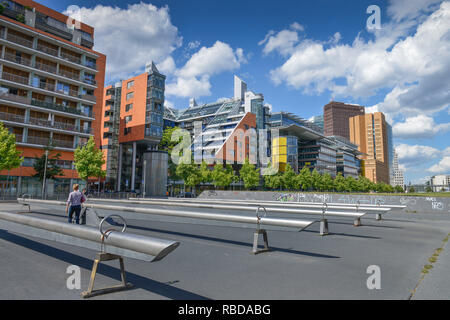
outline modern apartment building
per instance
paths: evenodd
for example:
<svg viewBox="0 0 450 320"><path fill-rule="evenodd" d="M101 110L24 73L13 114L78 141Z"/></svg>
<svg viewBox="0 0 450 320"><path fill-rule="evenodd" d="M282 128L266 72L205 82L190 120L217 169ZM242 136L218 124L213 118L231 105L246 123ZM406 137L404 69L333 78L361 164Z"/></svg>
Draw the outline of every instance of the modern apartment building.
<svg viewBox="0 0 450 320"><path fill-rule="evenodd" d="M376 183L383 182L389 184L390 182L389 171L389 148L388 129L384 114L379 112L376 113L356 116L349 119L350 137L350 141L354 144L359 146L359 151L364 154L360 157L364 162L364 168L363 172L365 177Z"/></svg>
<svg viewBox="0 0 450 320"><path fill-rule="evenodd" d="M324 106L323 122L324 136L340 136L350 140L349 123L349 119L352 117L365 114L365 109L363 106L346 104L345 103L332 101L328 104Z"/></svg>
<svg viewBox="0 0 450 320"><path fill-rule="evenodd" d="M284 171L287 164L290 164L293 169L297 172L301 170L305 166L312 170L316 169L319 173L329 173L334 178L338 172L342 172L346 176L350 175L356 177L358 176L358 161L357 157L360 153L355 145L340 137L325 137L318 126L311 122L289 113L283 112L273 114L270 120L272 139L272 163L278 163L279 171Z"/></svg>
<svg viewBox="0 0 450 320"><path fill-rule="evenodd" d="M111 190L128 191L143 191L144 171L153 167L152 159L165 156L158 152L158 145L162 137L163 125L165 81L166 77L158 71L156 65L152 62L146 66L145 72L137 76L117 83L104 89L104 105L102 114L101 147L106 157L105 169L107 173L106 182L106 188ZM146 190L157 182L156 172L153 172L152 180L147 180ZM165 182L159 182L165 186ZM164 177L167 178L167 172Z"/></svg>
<svg viewBox="0 0 450 320"><path fill-rule="evenodd" d="M445 191L447 192L450 191L450 175L437 175L430 178L429 184L434 192L438 192Z"/></svg>
<svg viewBox="0 0 450 320"><path fill-rule="evenodd" d="M78 177L73 165L73 154L76 147L85 144L91 136L95 136L99 145L101 115L106 56L93 50L94 42L94 28L79 22L73 29L67 25L68 17L51 9L29 0L3 1L5 8L0 14L0 119L9 130L15 134L18 147L25 159L21 167L9 172L13 183L12 194L21 193L40 194L41 183L32 177L35 173L33 166L35 159L42 156L45 148L51 143L54 149L53 153L61 153L61 159L58 164L63 170L64 175L48 183L48 193L68 192ZM2 170L0 177L3 181L8 173Z"/></svg>
<svg viewBox="0 0 450 320"><path fill-rule="evenodd" d="M166 109L164 121L169 126L176 125L190 132L193 141L192 148L195 162L200 163L204 160L210 164L224 162L235 165L241 164L248 158L253 161L259 160L257 145L257 130L266 129L269 122L270 108L264 104L264 96L248 90L244 81L234 76L234 97L220 101L197 106L195 99L191 99L189 107L183 110ZM249 136L249 129L255 129L254 136ZM269 144L263 152L270 155Z"/></svg>
<svg viewBox="0 0 450 320"><path fill-rule="evenodd" d="M403 188L405 188L404 178L404 174L402 170L400 170L398 162L398 156L397 152L394 151L394 158L392 168L391 185L395 187L395 186L399 186Z"/></svg>

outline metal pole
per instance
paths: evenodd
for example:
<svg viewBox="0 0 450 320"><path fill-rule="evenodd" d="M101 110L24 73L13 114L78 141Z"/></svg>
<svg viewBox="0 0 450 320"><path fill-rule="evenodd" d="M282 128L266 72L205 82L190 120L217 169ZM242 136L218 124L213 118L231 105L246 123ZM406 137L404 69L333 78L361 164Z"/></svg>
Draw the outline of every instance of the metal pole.
<svg viewBox="0 0 450 320"><path fill-rule="evenodd" d="M172 216L197 219L211 220L233 222L253 224L255 225L259 224L263 225L285 227L300 228L300 231L318 221L311 221L294 219L278 218L267 218L265 217L259 218L255 216L248 216L225 214L196 212L177 210L168 210L145 208L117 206L94 204L85 202L82 207L112 211L118 211L167 216ZM65 202L23 199L19 198L18 201L23 201L27 203L38 203L50 205L56 205L63 206L67 204Z"/></svg>
<svg viewBox="0 0 450 320"><path fill-rule="evenodd" d="M257 206L263 204L267 208L273 207L292 208L322 208L323 204L316 203L312 204L308 204L292 202L285 202L267 203L260 201L247 201L243 202L236 200L213 200L197 199L193 200L189 199L171 199L169 200L165 200L164 205L170 205L173 203L183 206L187 203L188 204L214 204L252 206ZM375 211L384 213L389 211L392 209L385 207L370 207L362 206L358 209L365 211ZM134 200L142 201L140 203L136 202L136 204L158 204L162 201L158 199L149 199L141 200L137 198L131 198L127 203L133 203L133 199ZM349 205L341 205L343 206L335 205L330 205L326 204L328 209L347 210L354 210L356 207ZM98 199L93 199L91 200L95 201Z"/></svg>
<svg viewBox="0 0 450 320"><path fill-rule="evenodd" d="M49 153L48 150L45 150L45 159L44 174L43 178L42 195L42 199L45 199L45 192L46 176L47 167L48 153Z"/></svg>
<svg viewBox="0 0 450 320"><path fill-rule="evenodd" d="M143 169L142 173L143 177L143 183L142 183L143 185L142 190L143 198L145 198L146 190L146 172L147 160L144 160L143 165Z"/></svg>
<svg viewBox="0 0 450 320"><path fill-rule="evenodd" d="M160 260L179 246L179 242L154 238L135 234L116 232L112 232L105 237L103 242L107 251L108 246L112 246L145 254L156 257L151 261L156 261ZM6 221L49 231L64 235L95 242L101 244L102 242L102 233L98 228L69 224L57 221L38 218L12 213L0 212L0 220Z"/></svg>
<svg viewBox="0 0 450 320"><path fill-rule="evenodd" d="M207 209L229 210L250 211L254 211L258 205L248 206L244 205L226 205L210 203L203 204L199 203L186 202L184 203L180 202L162 201L145 201L137 200L131 201L111 200L110 203L114 202L132 204L138 204L157 205L166 206L185 207L189 207ZM323 215L322 209L318 210L306 209L286 208L282 208L266 207L267 211L281 213L301 214L316 215ZM327 211L327 215L332 216L350 217L354 218L355 217L360 218L366 214L366 212L359 212ZM103 202L105 200L97 199L91 199L91 201ZM341 207L337 209L342 210Z"/></svg>

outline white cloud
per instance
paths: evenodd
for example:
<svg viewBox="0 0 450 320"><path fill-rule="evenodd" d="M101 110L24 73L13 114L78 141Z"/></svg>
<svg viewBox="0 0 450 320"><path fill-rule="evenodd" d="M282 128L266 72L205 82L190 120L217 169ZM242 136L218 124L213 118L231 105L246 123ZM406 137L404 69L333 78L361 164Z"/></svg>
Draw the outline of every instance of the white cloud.
<svg viewBox="0 0 450 320"><path fill-rule="evenodd" d="M158 63L165 61L175 49L181 46L182 40L178 33L178 29L171 23L168 6L159 8L151 4L141 2L136 4L128 5L126 9L108 6L98 5L93 8L81 8L79 12L82 22L95 27L95 50L105 54L107 58L106 73L109 80L123 79L142 71L146 63L152 60Z"/></svg>
<svg viewBox="0 0 450 320"><path fill-rule="evenodd" d="M290 28L297 31L304 31L304 26L298 23L299 22L295 22L291 24Z"/></svg>
<svg viewBox="0 0 450 320"><path fill-rule="evenodd" d="M259 46L266 44L262 52L266 55L274 51L278 51L281 55L286 56L294 52L294 47L298 44L299 40L298 32L304 31L304 27L297 22L295 22L290 25L290 30L283 30L277 33L272 30L270 30L263 40L258 43Z"/></svg>
<svg viewBox="0 0 450 320"><path fill-rule="evenodd" d="M244 64L248 63L248 58L246 57L242 48L239 48L235 50L235 52L236 56L239 63Z"/></svg>
<svg viewBox="0 0 450 320"><path fill-rule="evenodd" d="M165 60L160 63L159 63L157 67L160 72L167 76L172 74L175 71L176 67L174 59L170 56L165 59Z"/></svg>
<svg viewBox="0 0 450 320"><path fill-rule="evenodd" d="M166 84L166 94L181 97L196 97L207 96L211 94L211 85L210 80L211 76L228 71L232 71L240 68L241 63L244 63L244 55L243 50L239 48L235 51L226 43L218 41L211 47L203 47L190 58L182 68L175 71L174 73L177 77L176 82Z"/></svg>
<svg viewBox="0 0 450 320"><path fill-rule="evenodd" d="M398 154L399 161L403 163L420 163L427 160L439 157L442 152L437 149L432 147L420 145L413 145L401 144L395 147L396 151Z"/></svg>
<svg viewBox="0 0 450 320"><path fill-rule="evenodd" d="M446 1L430 16L414 20L409 20L418 16L399 5L391 3L391 16L403 22L397 23L383 24L382 29L374 33L375 39L366 41L358 35L352 44L338 44L340 39L338 35L335 36L336 41L321 42L307 39L298 43L293 30L283 30L268 37L263 52L268 53L275 50L288 57L284 64L271 71L271 78L275 84L285 83L289 86L307 93L322 93L328 89L333 96L361 98L373 96L383 89L390 90L382 102L373 107L393 117L398 114L409 115L413 112L417 114L432 114L448 107L450 100L450 61L449 57L450 47L450 2ZM420 1L416 0L412 2L416 11L423 12L437 8L430 5L437 1ZM401 1L406 8L411 1ZM416 32L409 36L413 27Z"/></svg>
<svg viewBox="0 0 450 320"><path fill-rule="evenodd" d="M398 138L432 138L435 134L446 132L450 130L450 123L436 124L432 118L428 116L424 115L419 115L415 117L406 118L405 122L397 123L394 124L393 129L394 136Z"/></svg>
<svg viewBox="0 0 450 320"><path fill-rule="evenodd" d="M436 173L449 173L450 171L450 156L445 156L438 164L434 165L428 169L429 172Z"/></svg>
<svg viewBox="0 0 450 320"><path fill-rule="evenodd" d="M417 17L421 14L425 12L429 12L437 4L444 0L391 0L387 11L390 16L396 21L400 21L404 19L412 19Z"/></svg>

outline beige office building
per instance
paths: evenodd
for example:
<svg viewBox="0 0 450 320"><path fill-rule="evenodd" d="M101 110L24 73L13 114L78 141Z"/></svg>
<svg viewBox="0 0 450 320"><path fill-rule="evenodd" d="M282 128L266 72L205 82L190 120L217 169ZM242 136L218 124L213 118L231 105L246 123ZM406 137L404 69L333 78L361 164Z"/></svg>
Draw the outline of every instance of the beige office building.
<svg viewBox="0 0 450 320"><path fill-rule="evenodd" d="M361 157L363 161L362 166L362 174L373 182L384 182L389 184L389 166L388 143L388 134L387 125L384 114L380 112L375 112L377 113L356 116L349 119L350 139L351 142L359 146L359 151L363 153Z"/></svg>

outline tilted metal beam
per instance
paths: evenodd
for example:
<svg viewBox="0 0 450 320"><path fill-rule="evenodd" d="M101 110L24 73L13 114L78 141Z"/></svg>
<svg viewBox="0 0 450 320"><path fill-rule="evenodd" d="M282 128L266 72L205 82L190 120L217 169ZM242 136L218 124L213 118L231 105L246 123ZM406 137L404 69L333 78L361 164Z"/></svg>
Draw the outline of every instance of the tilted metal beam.
<svg viewBox="0 0 450 320"><path fill-rule="evenodd" d="M115 203L122 203L146 205L157 205L166 206L187 207L209 209L231 210L246 211L255 211L259 205L252 204L242 205L244 204L236 205L234 204L226 205L211 203L180 202L162 201L153 200L149 201L145 200L117 200L89 199L89 201ZM366 214L366 212L356 211L349 212L335 211L330 211L325 207L316 207L322 210L285 208L279 208L273 207L269 206L264 206L268 212L281 213L311 215L332 216L355 218L360 218Z"/></svg>
<svg viewBox="0 0 450 320"><path fill-rule="evenodd" d="M164 216L171 216L196 219L212 220L230 222L244 223L258 225L285 227L296 228L300 229L300 231L319 221L313 221L279 218L272 218L252 216L246 216L226 214L212 213L195 212L179 210L169 210L149 208L144 208L125 206L117 206L96 204L85 202L82 207L112 211L132 212L136 213L157 215ZM32 203L48 205L66 205L66 202L31 199L24 199L18 198L19 202L24 201L27 203ZM255 212L255 209L250 210Z"/></svg>
<svg viewBox="0 0 450 320"><path fill-rule="evenodd" d="M102 238L102 234L98 228L65 223L57 221L33 217L26 215L14 213L0 212L0 227L10 231L55 241L92 249L97 251L101 248ZM113 254L118 254L147 261L158 261L162 259L178 247L180 243L178 242L122 232L111 232L108 236L104 238L104 251Z"/></svg>
<svg viewBox="0 0 450 320"><path fill-rule="evenodd" d="M315 203L308 204L293 202L279 202L257 201L248 200L244 201L236 200L210 200L200 199L170 199L164 200L164 203L176 203L184 205L186 203L213 204L238 205L255 206L262 205L266 208L276 207L303 208L322 209L325 204ZM331 205L327 204L326 209L347 210L354 210L358 209L358 211L371 211L379 213L384 213L389 212L392 208L382 207L368 207L364 205L359 206L343 205ZM142 201L138 204L145 204L142 202L153 203L161 203L162 199L148 199L130 198L129 203L136 203L133 201ZM90 201L107 202L126 202L127 200L100 199L94 198L90 198Z"/></svg>

